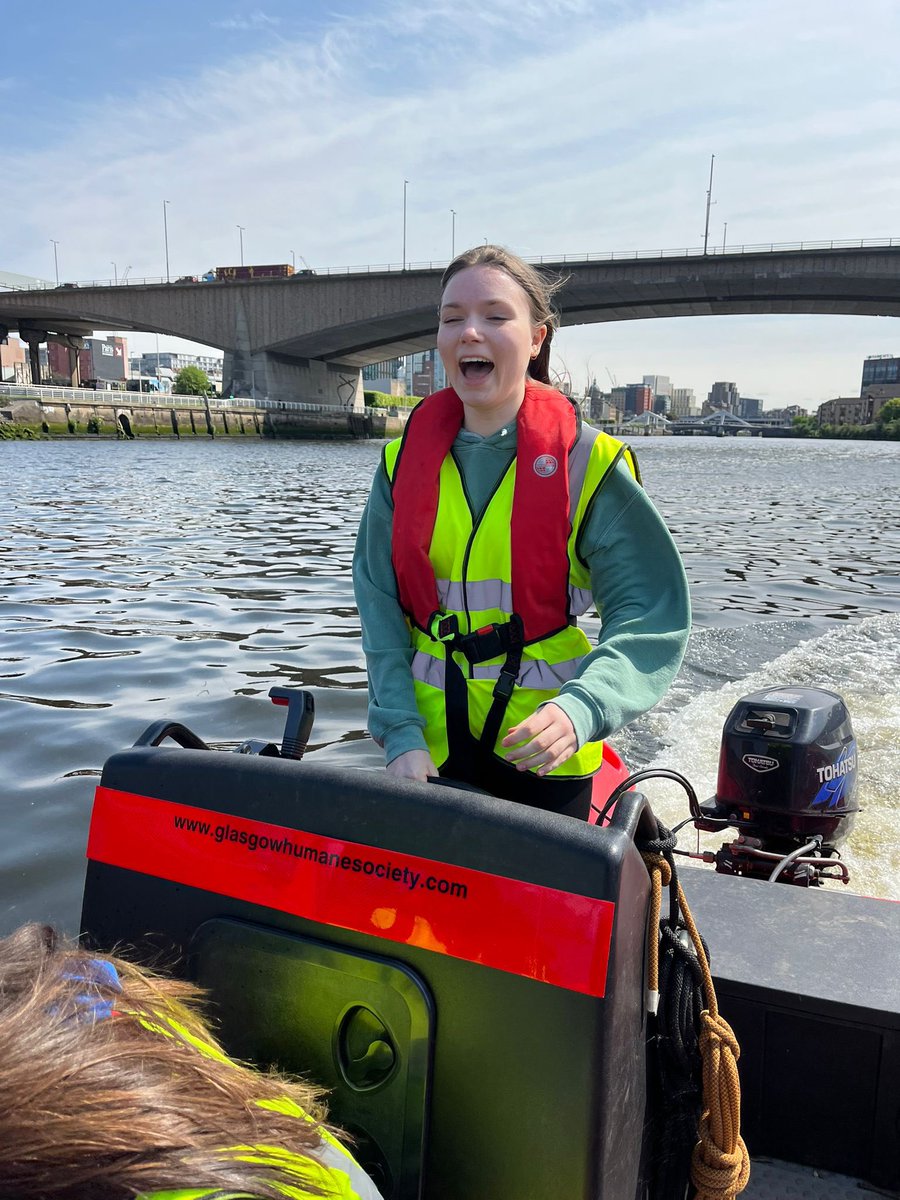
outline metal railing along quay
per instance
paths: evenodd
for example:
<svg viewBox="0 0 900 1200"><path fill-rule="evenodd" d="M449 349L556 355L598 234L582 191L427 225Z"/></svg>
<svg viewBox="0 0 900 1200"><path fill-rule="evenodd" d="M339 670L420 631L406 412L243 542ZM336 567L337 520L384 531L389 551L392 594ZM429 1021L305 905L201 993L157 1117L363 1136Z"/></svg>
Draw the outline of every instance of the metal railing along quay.
<svg viewBox="0 0 900 1200"><path fill-rule="evenodd" d="M781 243L759 243L721 246L674 248L655 250L635 250L524 256L526 261L536 265L561 266L610 262L643 260L650 261L669 258L699 258L712 259L733 256L843 250L870 250L900 248L900 237L801 241ZM380 274L444 270L449 260L358 265L338 267L321 267L286 277L301 284L319 276ZM44 281L41 286L17 287L0 283L0 289L11 291L62 290L70 288L157 286L173 286L196 281L192 278L167 279L163 277L129 277L125 279L91 279L55 284ZM260 280L231 280L227 282L269 282L268 278ZM196 284L220 282L215 280L204 281L198 275Z"/></svg>
<svg viewBox="0 0 900 1200"><path fill-rule="evenodd" d="M160 392L151 393L110 390L81 389L53 386L0 383L0 397L12 400L69 401L87 404L107 404L131 407L143 405L168 408L208 406L212 408L249 408L306 412L359 412L355 409L293 401L226 397L208 397ZM362 411L368 414L376 414L385 410L366 407Z"/></svg>
<svg viewBox="0 0 900 1200"><path fill-rule="evenodd" d="M113 389L94 389L44 385L27 385L3 382L0 386L0 396L12 399L29 399L119 404L126 405L187 405L194 406L208 402L205 397L160 392L152 393L124 391ZM252 404L254 402L229 398L219 398L209 397L208 404L221 407Z"/></svg>

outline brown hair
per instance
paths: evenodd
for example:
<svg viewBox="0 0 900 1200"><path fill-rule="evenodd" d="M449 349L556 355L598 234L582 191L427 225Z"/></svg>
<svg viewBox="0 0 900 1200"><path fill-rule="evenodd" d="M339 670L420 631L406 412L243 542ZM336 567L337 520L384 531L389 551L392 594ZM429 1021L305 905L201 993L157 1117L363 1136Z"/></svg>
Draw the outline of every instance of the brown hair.
<svg viewBox="0 0 900 1200"><path fill-rule="evenodd" d="M114 957L96 956L63 941L48 927L31 923L0 942L0 1176L3 1200L121 1200L152 1191L190 1187L222 1188L273 1200L284 1200L277 1181L320 1195L322 1189L275 1164L263 1166L238 1161L221 1152L235 1146L276 1145L313 1160L321 1146L323 1109L316 1088L198 1052L183 1036L165 1036L141 1023L140 1017L172 1031L165 1019L172 1018L191 1035L221 1050L198 1009L198 992L188 984L163 977ZM314 1119L307 1121L260 1107L257 1101L293 1099Z"/></svg>
<svg viewBox="0 0 900 1200"><path fill-rule="evenodd" d="M528 365L528 374L540 382L550 384L549 364L550 346L555 329L559 327L559 316L553 307L552 298L566 281L559 278L551 279L504 247L485 243L457 255L444 271L441 281L441 292L445 290L448 283L460 271L472 266L489 266L504 270L525 292L529 301L532 321L535 326L546 325L547 332L538 354Z"/></svg>

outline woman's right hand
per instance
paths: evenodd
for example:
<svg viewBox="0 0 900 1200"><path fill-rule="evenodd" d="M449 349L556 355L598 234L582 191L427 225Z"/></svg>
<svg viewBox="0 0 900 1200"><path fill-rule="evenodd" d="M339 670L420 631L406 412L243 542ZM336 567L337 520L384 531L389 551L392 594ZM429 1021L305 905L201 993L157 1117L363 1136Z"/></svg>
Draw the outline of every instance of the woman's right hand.
<svg viewBox="0 0 900 1200"><path fill-rule="evenodd" d="M439 773L428 750L412 750L402 754L390 762L386 768L387 773L395 777L413 779L426 782L429 777L436 777Z"/></svg>

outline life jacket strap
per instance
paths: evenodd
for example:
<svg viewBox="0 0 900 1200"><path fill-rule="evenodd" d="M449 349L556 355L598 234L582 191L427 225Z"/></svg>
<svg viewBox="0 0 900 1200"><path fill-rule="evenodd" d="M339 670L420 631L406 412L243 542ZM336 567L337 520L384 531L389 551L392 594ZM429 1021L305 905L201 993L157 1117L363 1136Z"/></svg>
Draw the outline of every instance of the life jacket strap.
<svg viewBox="0 0 900 1200"><path fill-rule="evenodd" d="M485 721L480 740L488 751L493 751L520 670L525 641L523 620L519 614L513 613L507 623L499 628L506 631L504 636L507 642L506 658L494 687L492 704Z"/></svg>

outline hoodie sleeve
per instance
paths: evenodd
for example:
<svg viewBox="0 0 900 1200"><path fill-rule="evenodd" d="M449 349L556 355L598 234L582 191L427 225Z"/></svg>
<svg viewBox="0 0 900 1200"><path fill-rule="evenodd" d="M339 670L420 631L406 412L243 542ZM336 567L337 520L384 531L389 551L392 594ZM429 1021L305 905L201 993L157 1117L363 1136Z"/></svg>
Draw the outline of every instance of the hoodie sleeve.
<svg viewBox="0 0 900 1200"><path fill-rule="evenodd" d="M597 647L584 658L577 676L564 685L556 702L572 720L580 747L585 741L606 738L653 707L668 690L684 658L691 622L689 590L681 558L669 531L652 502L622 463L607 480L580 535L579 552L590 568L592 592L602 623Z"/></svg>
<svg viewBox="0 0 900 1200"><path fill-rule="evenodd" d="M411 669L412 655L408 626L399 604L391 557L393 506L384 468L378 467L360 524L353 558L353 583L361 623L363 648L367 663L369 698L368 726L373 739L384 748L386 764L409 750L427 749L424 733L425 721L417 710Z"/></svg>

